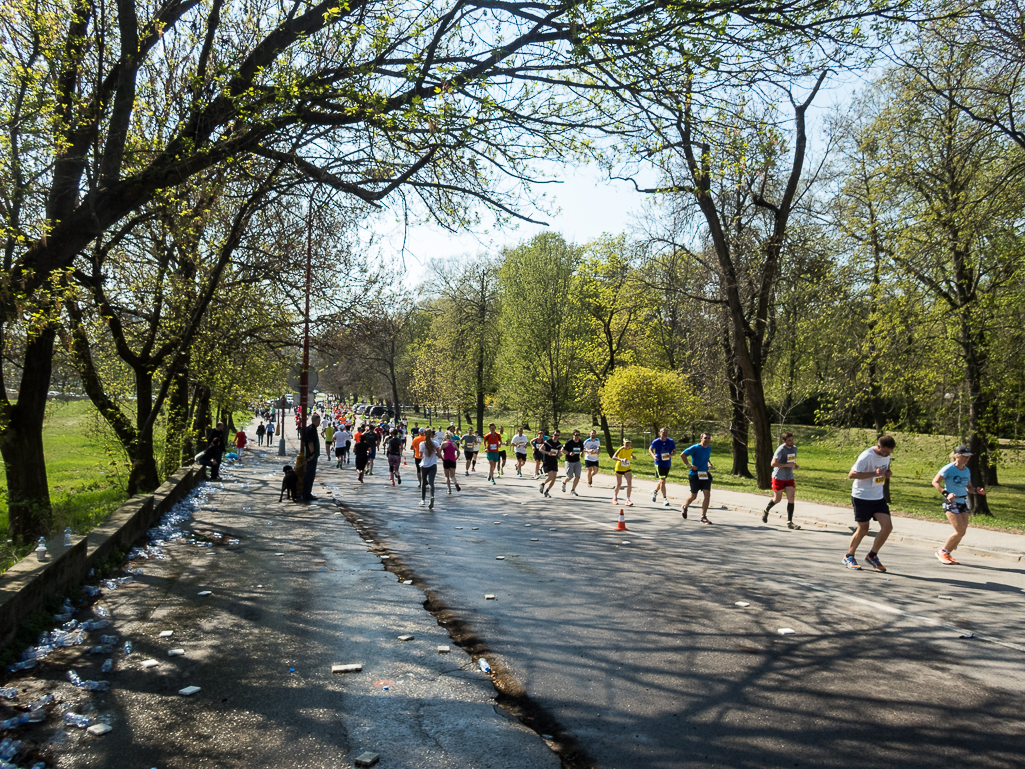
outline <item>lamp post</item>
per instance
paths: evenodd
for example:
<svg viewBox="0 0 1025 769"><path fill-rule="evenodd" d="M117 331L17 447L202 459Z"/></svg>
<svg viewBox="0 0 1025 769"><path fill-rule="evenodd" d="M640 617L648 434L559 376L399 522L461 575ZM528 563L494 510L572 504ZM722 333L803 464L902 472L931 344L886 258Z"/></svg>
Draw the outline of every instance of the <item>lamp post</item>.
<svg viewBox="0 0 1025 769"><path fill-rule="evenodd" d="M312 272L312 224L313 216L312 211L313 195L312 192L308 205L307 228L307 242L305 286L304 327L302 364L300 376L300 395L301 427L300 434L304 433L307 423L309 376L309 354L310 340L309 336L310 318L310 303Z"/></svg>

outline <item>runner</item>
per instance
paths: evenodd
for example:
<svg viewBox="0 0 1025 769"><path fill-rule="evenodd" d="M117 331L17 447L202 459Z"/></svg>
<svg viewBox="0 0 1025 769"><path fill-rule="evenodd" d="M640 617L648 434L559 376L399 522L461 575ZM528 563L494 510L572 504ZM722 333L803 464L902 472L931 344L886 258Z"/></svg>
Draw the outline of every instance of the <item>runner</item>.
<svg viewBox="0 0 1025 769"><path fill-rule="evenodd" d="M417 428L418 432L414 437L412 441L411 446L414 456L414 460L417 476L417 481L419 487L422 482L421 466L422 458L422 445L425 440L425 428Z"/></svg>
<svg viewBox="0 0 1025 769"><path fill-rule="evenodd" d="M696 498L700 490L703 494L701 522L707 524L711 523L707 516L712 478L711 472L714 466L710 460L711 453L710 444L710 434L706 432L701 434L699 443L693 445L682 451L682 455L688 457L690 469L688 476L691 494L682 506L682 518L687 519L689 506Z"/></svg>
<svg viewBox="0 0 1025 769"><path fill-rule="evenodd" d="M498 432L500 439L499 460L498 473L500 477L504 475L504 471L507 461L507 451L505 447L507 444L504 434L504 427L500 427Z"/></svg>
<svg viewBox="0 0 1025 769"><path fill-rule="evenodd" d="M557 429L551 437L543 443L541 451L543 456L543 468L546 476L542 481L540 485L540 492L546 497L550 497L550 491L554 484L558 473L558 459L562 450L562 445L559 441L560 433Z"/></svg>
<svg viewBox="0 0 1025 769"><path fill-rule="evenodd" d="M474 448L476 444L476 433L471 429L462 438L462 443L463 453L465 460L465 470L464 475L469 477L471 464L475 459Z"/></svg>
<svg viewBox="0 0 1025 769"><path fill-rule="evenodd" d="M347 426L343 424L342 428L335 433L335 453L337 461L336 468L341 469L342 464L348 462L349 448L351 444L352 436L348 431Z"/></svg>
<svg viewBox="0 0 1025 769"><path fill-rule="evenodd" d="M397 483L401 486L400 466L404 444L404 440L397 429L392 429L389 434L389 439L386 445L386 451L388 460L390 477L393 487Z"/></svg>
<svg viewBox="0 0 1025 769"><path fill-rule="evenodd" d="M671 468L671 461L676 449L675 441L668 437L668 429L664 427L659 430L659 437L651 442L648 451L654 460L655 466L656 484L651 500L656 503L658 492L661 488L664 506L670 506L667 496L666 484Z"/></svg>
<svg viewBox="0 0 1025 769"><path fill-rule="evenodd" d="M892 472L889 468L891 454L895 447L895 439L887 434L879 437L877 445L862 452L847 477L854 481L852 491L852 501L857 528L852 536L848 550L842 562L849 569L860 570L861 566L856 561L856 550L868 532L870 523L873 518L878 521L880 529L875 538L874 546L864 559L877 570L883 572L887 571L878 558L878 553L892 530L890 511L884 496L886 479L892 477Z"/></svg>
<svg viewBox="0 0 1025 769"><path fill-rule="evenodd" d="M380 441L380 436L372 426L368 426L363 433L363 440L368 446L367 476L372 476L373 472L374 462Z"/></svg>
<svg viewBox="0 0 1025 769"><path fill-rule="evenodd" d="M632 470L630 469L633 456L633 451L631 439L624 439L623 444L614 454L613 457L616 461L615 468L616 478L616 482L613 499L613 504L619 504L618 495L624 479L626 480L626 491L627 495L625 504L630 507L633 504L630 498L632 487Z"/></svg>
<svg viewBox="0 0 1025 769"><path fill-rule="evenodd" d="M782 435L782 443L777 449L771 462L773 498L768 502L762 516L762 522L767 523L770 510L776 504L780 502L784 492L787 498L787 528L795 530L802 528L793 523L795 492L794 470L799 469L796 459L797 450L794 444L794 437L792 433L787 432Z"/></svg>
<svg viewBox="0 0 1025 769"><path fill-rule="evenodd" d="M471 472L475 472L476 468L476 463L483 440L479 433L474 432L475 437L475 441L473 449L473 454L471 466Z"/></svg>
<svg viewBox="0 0 1025 769"><path fill-rule="evenodd" d="M336 429L333 423L329 421L325 426L322 434L325 440L325 454L330 455L331 446L333 446Z"/></svg>
<svg viewBox="0 0 1025 769"><path fill-rule="evenodd" d="M522 469L527 460L527 448L531 441L524 434L524 427L519 427L516 435L512 436L510 442L513 447L516 460L516 466L517 476L522 478Z"/></svg>
<svg viewBox="0 0 1025 769"><path fill-rule="evenodd" d="M355 469L357 470L359 483L364 483L364 476L368 462L368 458L370 441L362 440L363 434L357 433L358 436L353 445L353 453L355 457Z"/></svg>
<svg viewBox="0 0 1025 769"><path fill-rule="evenodd" d="M940 550L936 552L936 556L943 564L958 565L952 554L966 533L969 521L969 511L967 503L967 494L985 495L985 488L973 486L970 479L970 472L966 466L972 454L967 446L961 446L956 448L950 456L951 462L940 469L931 484L940 492L944 499L942 507L955 532L949 536Z"/></svg>
<svg viewBox="0 0 1025 769"><path fill-rule="evenodd" d="M457 492L461 491L460 487L456 479L456 473L459 449L454 436L451 432L446 432L445 440L441 445L441 449L444 473L448 491L450 495L453 484Z"/></svg>
<svg viewBox="0 0 1025 769"><path fill-rule="evenodd" d="M422 481L420 485L421 491L420 507L425 506L428 484L430 487L430 499L429 508L433 510L438 456L441 448L434 438L435 434L433 430L426 430L425 439L422 449L423 455L421 465Z"/></svg>
<svg viewBox="0 0 1025 769"><path fill-rule="evenodd" d="M562 484L562 490L565 494L567 482L572 478L573 482L570 493L575 496L579 496L576 489L581 477L581 459L584 449L584 444L581 440L580 430L574 430L571 439L567 441L563 447L566 461L565 468L565 477Z"/></svg>
<svg viewBox="0 0 1025 769"><path fill-rule="evenodd" d="M583 444L585 455L585 465L587 472L587 482L588 488L592 486L593 477L599 470L600 451L601 445L595 430L591 430L589 437Z"/></svg>
<svg viewBox="0 0 1025 769"><path fill-rule="evenodd" d="M531 441L530 444L533 450L533 457L535 464L534 480L538 480L541 476L540 472L542 463L544 456L542 452L545 441L545 437L543 431L539 431L536 438Z"/></svg>
<svg viewBox="0 0 1025 769"><path fill-rule="evenodd" d="M497 484L494 477L496 468L500 461L500 451L502 447L502 436L495 429L495 423L489 423L489 432L483 437L483 442L486 447L486 454L489 464L489 472L488 479L493 485Z"/></svg>

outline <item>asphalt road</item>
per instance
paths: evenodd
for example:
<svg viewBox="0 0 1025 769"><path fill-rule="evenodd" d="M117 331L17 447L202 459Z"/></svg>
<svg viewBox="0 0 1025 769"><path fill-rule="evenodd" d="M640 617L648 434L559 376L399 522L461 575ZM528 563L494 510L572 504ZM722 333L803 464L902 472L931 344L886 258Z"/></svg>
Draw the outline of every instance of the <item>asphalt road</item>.
<svg viewBox="0 0 1025 769"><path fill-rule="evenodd" d="M662 767L846 767L1025 766L1025 574L1022 567L963 555L961 567L942 567L928 548L889 542L880 554L890 572L851 572L840 565L849 534L842 531L791 531L744 512L712 510L712 526L680 519L678 502L670 510L651 503L651 483L641 482L627 511L628 534L611 531L620 508L612 506L607 476L576 500L555 488L553 499L542 499L536 483L507 475L492 488L481 471L461 480L463 493L449 497L442 490L434 511L420 509L411 459L403 486L391 487L382 471L360 487L352 470L325 467L320 475L378 540L482 640L501 679L521 685L533 702L560 724L559 738L578 744L590 764L603 769L658 769Z"/></svg>

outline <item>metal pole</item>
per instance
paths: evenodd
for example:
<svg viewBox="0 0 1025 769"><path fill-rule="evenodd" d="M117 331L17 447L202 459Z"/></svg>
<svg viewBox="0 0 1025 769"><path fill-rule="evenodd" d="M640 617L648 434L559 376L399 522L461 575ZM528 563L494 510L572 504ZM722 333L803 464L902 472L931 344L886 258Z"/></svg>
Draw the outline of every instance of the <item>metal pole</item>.
<svg viewBox="0 0 1025 769"><path fill-rule="evenodd" d="M300 386L301 432L304 432L307 425L308 397L309 369L309 352L310 340L309 336L311 280L312 270L312 212L313 194L308 203L307 232L307 246L305 284L304 330L303 343L303 353Z"/></svg>

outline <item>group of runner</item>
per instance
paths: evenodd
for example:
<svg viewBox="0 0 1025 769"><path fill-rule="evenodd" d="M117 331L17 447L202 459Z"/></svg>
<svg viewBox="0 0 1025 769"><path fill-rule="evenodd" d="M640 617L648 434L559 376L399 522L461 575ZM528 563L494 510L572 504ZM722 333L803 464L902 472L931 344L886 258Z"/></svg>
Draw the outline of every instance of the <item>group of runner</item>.
<svg viewBox="0 0 1025 769"><path fill-rule="evenodd" d="M437 468L440 459L447 494L462 491L457 479L459 457L462 453L464 477L476 471L477 459L483 446L488 466L487 482L494 485L505 472L508 458L507 447L512 446L516 476L522 478L529 460L534 460L533 481L540 481L538 492L548 499L559 478L562 458L562 491L580 497L577 488L586 471L587 487L591 487L600 464L601 441L593 429L586 438L576 429L564 443L559 430L529 438L521 427L509 438L492 422L483 436L472 429L460 436L453 422L445 432L399 423L362 424L350 431L351 422L336 414L337 424L329 421L323 432L328 446L334 446L337 469L354 461L360 483L373 472L375 456L382 447L387 455L391 485L400 485L403 455L409 435L422 507L434 508ZM874 519L880 528L864 560L877 571L887 571L877 555L893 529L885 486L892 473L889 459L897 443L891 435L881 435L876 444L860 454L847 476L852 482L852 503L856 527L841 563L850 569L861 570L856 554ZM677 452L677 446L664 427L647 448L654 463L656 483L651 501L669 507L667 484L676 456L685 459L689 492L680 510L684 520L700 495L701 522L707 524L714 466L711 460L711 433L702 433L699 441ZM966 446L958 446L931 482L942 496L941 505L954 530L935 555L943 564L958 564L952 554L967 532L969 494L985 494L985 489L972 486L967 464L972 454ZM772 458L772 493L762 513L762 522L767 524L770 511L786 497L787 529L801 529L794 521L798 452L792 432L784 432ZM632 505L634 447L628 437L611 455L614 465L613 504Z"/></svg>

